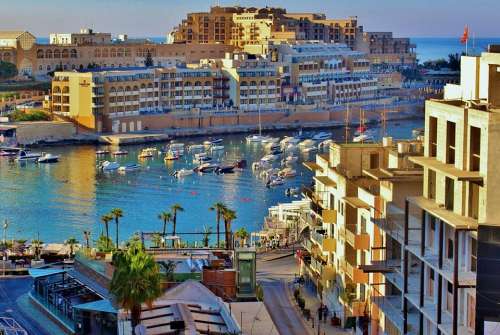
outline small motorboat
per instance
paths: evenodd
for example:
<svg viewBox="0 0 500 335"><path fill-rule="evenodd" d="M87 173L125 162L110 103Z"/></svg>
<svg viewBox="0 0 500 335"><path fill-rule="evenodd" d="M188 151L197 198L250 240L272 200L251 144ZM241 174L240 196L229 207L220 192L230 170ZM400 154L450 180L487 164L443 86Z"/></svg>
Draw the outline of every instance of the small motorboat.
<svg viewBox="0 0 500 335"><path fill-rule="evenodd" d="M130 172L139 170L141 167L140 165L133 163L129 164L127 164L123 166L120 166L118 169L119 172Z"/></svg>
<svg viewBox="0 0 500 335"><path fill-rule="evenodd" d="M204 150L205 146L202 144L192 144L194 145L190 145L188 148L189 151L193 151Z"/></svg>
<svg viewBox="0 0 500 335"><path fill-rule="evenodd" d="M110 151L108 150L97 150L96 153L96 155L100 156L102 155L106 155L110 153Z"/></svg>
<svg viewBox="0 0 500 335"><path fill-rule="evenodd" d="M128 151L124 150L119 150L115 151L111 154L114 156L123 156L128 155Z"/></svg>
<svg viewBox="0 0 500 335"><path fill-rule="evenodd" d="M261 135L255 134L254 134L246 137L247 144L248 143L261 143L269 137Z"/></svg>
<svg viewBox="0 0 500 335"><path fill-rule="evenodd" d="M224 146L220 145L212 145L210 149L212 150L210 151L219 151L224 150Z"/></svg>
<svg viewBox="0 0 500 335"><path fill-rule="evenodd" d="M374 136L369 133L363 133L363 134L356 136L353 138L353 142L357 143L368 142L373 142L374 140Z"/></svg>
<svg viewBox="0 0 500 335"><path fill-rule="evenodd" d="M319 141L321 141L329 139L332 137L332 134L327 132L320 132L314 135L313 134L312 140Z"/></svg>
<svg viewBox="0 0 500 335"><path fill-rule="evenodd" d="M292 178L296 176L297 174L296 170L295 170L291 168L286 168L282 170L277 174L281 177L284 178Z"/></svg>
<svg viewBox="0 0 500 335"><path fill-rule="evenodd" d="M280 177L275 177L270 179L269 179L266 184L267 187L272 187L282 185L285 183L284 179Z"/></svg>
<svg viewBox="0 0 500 335"><path fill-rule="evenodd" d="M220 174L233 173L235 168L235 165L222 165L220 166L219 166L215 169L215 173Z"/></svg>
<svg viewBox="0 0 500 335"><path fill-rule="evenodd" d="M99 164L99 169L100 169L104 171L111 171L118 170L120 167L119 163L116 162L104 161Z"/></svg>
<svg viewBox="0 0 500 335"><path fill-rule="evenodd" d="M268 154L261 158L261 161L264 162L270 162L275 161L279 159L279 156L278 155Z"/></svg>
<svg viewBox="0 0 500 335"><path fill-rule="evenodd" d="M176 152L169 150L166 155L164 159L164 161L168 161L177 160L179 159L180 155Z"/></svg>
<svg viewBox="0 0 500 335"><path fill-rule="evenodd" d="M315 146L316 142L314 140L310 139L307 139L303 141L298 144L299 147L310 147Z"/></svg>
<svg viewBox="0 0 500 335"><path fill-rule="evenodd" d="M35 153L25 150L20 150L15 160L19 162L30 161L36 161L43 155L39 153Z"/></svg>
<svg viewBox="0 0 500 335"><path fill-rule="evenodd" d="M156 150L150 149L152 148L146 148L148 149L143 149L139 155L138 156L139 160L140 159L150 158L153 157Z"/></svg>
<svg viewBox="0 0 500 335"><path fill-rule="evenodd" d="M60 157L59 155L55 155L48 153L42 153L42 155L39 159L38 157L37 163L42 163L40 164L49 163L56 163L59 161Z"/></svg>
<svg viewBox="0 0 500 335"><path fill-rule="evenodd" d="M204 145L208 146L221 143L223 142L223 139L221 138L217 138L219 139L211 139L204 141Z"/></svg>
<svg viewBox="0 0 500 335"><path fill-rule="evenodd" d="M273 143L268 143L265 145L265 149L272 151L281 149L281 145L278 143L271 142Z"/></svg>
<svg viewBox="0 0 500 335"><path fill-rule="evenodd" d="M0 157L12 157L17 156L18 152L22 150L23 149L17 148L2 148L4 149L0 150Z"/></svg>
<svg viewBox="0 0 500 335"><path fill-rule="evenodd" d="M288 136L289 137L286 137L282 140L280 142L281 145L286 147L286 146L290 144L294 144L294 145L298 144L301 140L300 138Z"/></svg>
<svg viewBox="0 0 500 335"><path fill-rule="evenodd" d="M199 166L200 167L195 168L196 171L202 173L207 173L215 171L215 170L218 166L219 165L209 163L205 163Z"/></svg>
<svg viewBox="0 0 500 335"><path fill-rule="evenodd" d="M193 169L183 169L185 168L178 170L173 173L172 175L177 178L180 178L191 175L195 172L194 171Z"/></svg>

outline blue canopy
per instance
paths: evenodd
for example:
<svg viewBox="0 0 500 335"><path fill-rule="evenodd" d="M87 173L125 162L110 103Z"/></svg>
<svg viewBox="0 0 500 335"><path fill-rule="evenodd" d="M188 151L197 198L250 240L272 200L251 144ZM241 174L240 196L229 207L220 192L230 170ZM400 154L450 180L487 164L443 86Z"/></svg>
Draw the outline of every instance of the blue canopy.
<svg viewBox="0 0 500 335"><path fill-rule="evenodd" d="M110 313L117 313L117 310L112 306L111 302L107 299L102 299L104 300L99 300L82 304L73 306L74 309L78 309L82 310L93 311L103 312Z"/></svg>
<svg viewBox="0 0 500 335"><path fill-rule="evenodd" d="M36 278L53 275L66 272L66 269L59 269L49 268L45 269L41 268L30 268L28 271L31 277Z"/></svg>

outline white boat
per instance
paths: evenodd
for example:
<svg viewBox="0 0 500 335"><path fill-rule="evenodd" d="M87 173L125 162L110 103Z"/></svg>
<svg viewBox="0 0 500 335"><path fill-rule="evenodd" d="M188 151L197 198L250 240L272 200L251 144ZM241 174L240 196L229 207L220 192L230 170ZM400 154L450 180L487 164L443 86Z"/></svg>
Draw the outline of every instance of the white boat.
<svg viewBox="0 0 500 335"><path fill-rule="evenodd" d="M280 139L276 137L268 137L264 139L263 138L262 143L269 144L279 143Z"/></svg>
<svg viewBox="0 0 500 335"><path fill-rule="evenodd" d="M210 149L212 150L210 151L219 151L224 150L224 146L222 145L212 145Z"/></svg>
<svg viewBox="0 0 500 335"><path fill-rule="evenodd" d="M190 169L183 169L185 168L178 170L173 173L173 176L177 177L175 178L180 178L186 176L194 174L194 170Z"/></svg>
<svg viewBox="0 0 500 335"><path fill-rule="evenodd" d="M296 176L297 175L297 171L294 169L290 168L286 168L282 170L277 174L281 177L284 178L291 178Z"/></svg>
<svg viewBox="0 0 500 335"><path fill-rule="evenodd" d="M214 172L218 165L209 163L206 163L199 166L200 167L195 168L196 171L202 173Z"/></svg>
<svg viewBox="0 0 500 335"><path fill-rule="evenodd" d="M332 137L332 134L327 132L320 132L316 134L312 137L312 140L321 141L329 139Z"/></svg>
<svg viewBox="0 0 500 335"><path fill-rule="evenodd" d="M100 163L99 168L104 171L111 171L118 170L120 167L119 163L115 162L104 161Z"/></svg>
<svg viewBox="0 0 500 335"><path fill-rule="evenodd" d="M118 169L119 172L130 172L139 170L141 167L141 166L137 164L131 163L132 164L123 165L125 166L120 166Z"/></svg>
<svg viewBox="0 0 500 335"><path fill-rule="evenodd" d="M290 155L286 157L285 162L288 163L294 163L298 161L298 157L293 155Z"/></svg>
<svg viewBox="0 0 500 335"><path fill-rule="evenodd" d="M356 136L353 138L353 142L357 143L364 142L373 142L374 140L374 136L369 133L363 133L363 134Z"/></svg>
<svg viewBox="0 0 500 335"><path fill-rule="evenodd" d="M24 150L20 150L22 151L19 151L17 156L15 160L19 162L28 161L37 161L42 155L39 153L35 153L28 151Z"/></svg>
<svg viewBox="0 0 500 335"><path fill-rule="evenodd" d="M316 142L314 140L310 139L307 139L303 141L298 144L299 147L310 147L315 146Z"/></svg>
<svg viewBox="0 0 500 335"><path fill-rule="evenodd" d="M261 158L261 161L266 162L270 162L275 161L279 159L279 156L278 155L268 154Z"/></svg>
<svg viewBox="0 0 500 335"><path fill-rule="evenodd" d="M210 139L203 142L204 145L207 146L208 146L221 143L223 142L223 139L221 138L217 138L219 139Z"/></svg>
<svg viewBox="0 0 500 335"><path fill-rule="evenodd" d="M96 153L96 155L106 155L110 153L110 151L108 150L97 150Z"/></svg>
<svg viewBox="0 0 500 335"><path fill-rule="evenodd" d="M189 151L193 151L204 150L205 146L202 144L192 144L194 145L190 145L188 148Z"/></svg>
<svg viewBox="0 0 500 335"><path fill-rule="evenodd" d="M269 137L257 134L253 134L246 137L247 144L248 143L261 143Z"/></svg>
<svg viewBox="0 0 500 335"><path fill-rule="evenodd" d="M291 152L292 151L296 151L298 148L298 146L294 144L291 143L289 144L285 147L285 151Z"/></svg>
<svg viewBox="0 0 500 335"><path fill-rule="evenodd" d="M49 153L44 153L39 159L38 157L37 163L57 163L59 160L60 156L58 155L53 155Z"/></svg>
<svg viewBox="0 0 500 335"><path fill-rule="evenodd" d="M267 169L271 167L271 164L269 162L263 161L257 161L259 162L254 162L252 165L252 170L255 171L261 170L263 169Z"/></svg>
<svg viewBox="0 0 500 335"><path fill-rule="evenodd" d="M280 177L276 177L269 180L266 185L269 187L277 186L282 185L285 183L284 179Z"/></svg>
<svg viewBox="0 0 500 335"><path fill-rule="evenodd" d="M154 150L151 148L146 148L148 149L143 149L139 155L138 154L138 158L149 158L153 157L156 150Z"/></svg>
<svg viewBox="0 0 500 335"><path fill-rule="evenodd" d="M172 150L184 150L184 145L185 147L184 143L172 143L169 145L169 149Z"/></svg>
<svg viewBox="0 0 500 335"><path fill-rule="evenodd" d="M124 150L119 150L115 151L111 154L114 156L123 156L128 154L128 151Z"/></svg>
<svg viewBox="0 0 500 335"><path fill-rule="evenodd" d="M278 177L278 175L280 171L280 169L276 168L270 168L263 171L259 174L259 177L266 180L269 180L273 178Z"/></svg>
<svg viewBox="0 0 500 335"><path fill-rule="evenodd" d="M317 147L313 147L315 146L311 147L306 147L302 149L302 153L310 153L318 151Z"/></svg>

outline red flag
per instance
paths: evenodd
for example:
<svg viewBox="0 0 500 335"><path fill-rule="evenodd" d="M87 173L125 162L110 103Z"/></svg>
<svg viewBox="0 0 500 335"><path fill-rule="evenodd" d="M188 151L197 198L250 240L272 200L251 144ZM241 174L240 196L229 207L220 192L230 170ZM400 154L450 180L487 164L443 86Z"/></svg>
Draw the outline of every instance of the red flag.
<svg viewBox="0 0 500 335"><path fill-rule="evenodd" d="M463 34L461 38L460 37L460 42L463 44L467 43L469 36L469 30L468 26L465 26Z"/></svg>

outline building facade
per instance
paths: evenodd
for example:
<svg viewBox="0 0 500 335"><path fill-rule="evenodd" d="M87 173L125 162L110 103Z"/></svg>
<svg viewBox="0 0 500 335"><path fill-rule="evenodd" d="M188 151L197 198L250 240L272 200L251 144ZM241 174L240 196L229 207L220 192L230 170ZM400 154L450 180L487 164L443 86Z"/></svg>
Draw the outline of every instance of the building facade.
<svg viewBox="0 0 500 335"><path fill-rule="evenodd" d="M112 41L111 37L111 33L105 33L95 32L90 28L82 28L79 33L53 33L49 34L49 43L57 45L76 45L99 44L110 44Z"/></svg>

